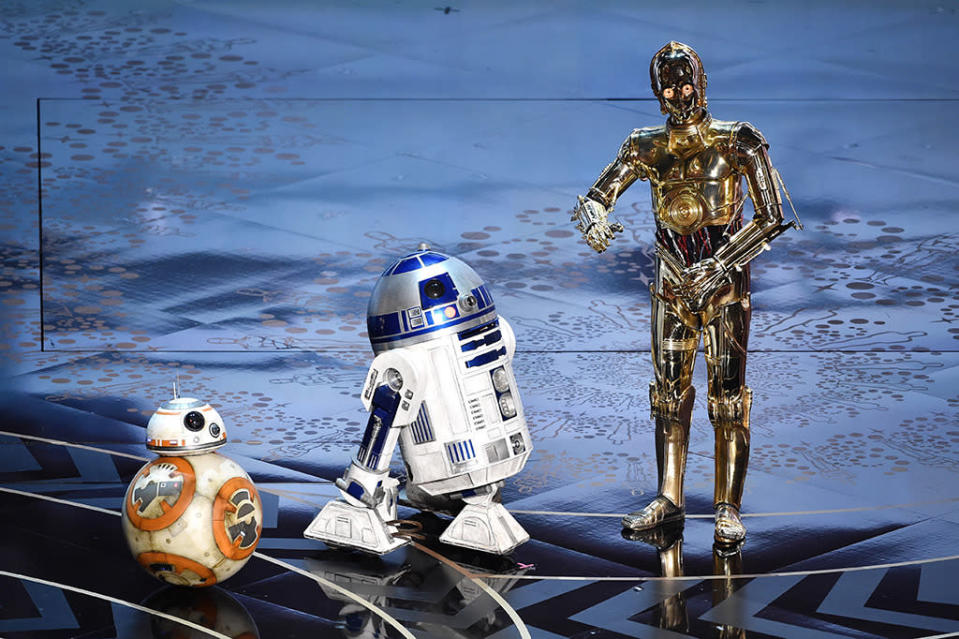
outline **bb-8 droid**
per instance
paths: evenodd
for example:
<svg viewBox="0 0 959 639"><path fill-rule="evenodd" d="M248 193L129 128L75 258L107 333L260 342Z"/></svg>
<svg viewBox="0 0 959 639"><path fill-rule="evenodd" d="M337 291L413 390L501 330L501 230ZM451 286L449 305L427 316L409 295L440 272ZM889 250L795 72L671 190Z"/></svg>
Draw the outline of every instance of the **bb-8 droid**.
<svg viewBox="0 0 959 639"><path fill-rule="evenodd" d="M134 558L154 577L175 585L200 587L213 585L233 575L247 562L254 551L262 532L262 504L256 489L246 472L234 461L215 452L227 442L223 420L213 407L199 399L175 397L160 406L148 423L146 447L162 455L143 466L128 487L121 512L124 533Z"/></svg>

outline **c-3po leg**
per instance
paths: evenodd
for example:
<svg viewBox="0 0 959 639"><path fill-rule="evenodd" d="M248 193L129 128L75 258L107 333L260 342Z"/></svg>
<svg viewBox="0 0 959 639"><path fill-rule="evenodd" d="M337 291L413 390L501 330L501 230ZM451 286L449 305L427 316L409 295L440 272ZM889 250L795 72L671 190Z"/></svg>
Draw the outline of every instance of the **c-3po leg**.
<svg viewBox="0 0 959 639"><path fill-rule="evenodd" d="M718 309L705 328L706 359L709 370L709 390L708 407L709 417L715 429L715 475L714 505L716 521L715 538L719 544L736 544L744 539L746 530L739 518L750 447L749 416L752 396L751 390L745 386L745 364L750 310L748 296L741 301Z"/></svg>
<svg viewBox="0 0 959 639"><path fill-rule="evenodd" d="M685 517L683 485L688 447L690 423L695 393L691 380L699 334L687 316L685 324L675 300L657 293L653 295L652 351L656 378L650 385L651 416L655 423L655 433L659 492L656 498L642 510L626 515L621 522L624 527L634 530L645 530Z"/></svg>
<svg viewBox="0 0 959 639"><path fill-rule="evenodd" d="M709 399L709 413L715 429L715 467L716 477L714 495L714 506L716 517L715 540L720 543L735 544L745 539L746 529L739 518L750 447L749 416L752 394L748 387L743 387L738 395L717 400Z"/></svg>

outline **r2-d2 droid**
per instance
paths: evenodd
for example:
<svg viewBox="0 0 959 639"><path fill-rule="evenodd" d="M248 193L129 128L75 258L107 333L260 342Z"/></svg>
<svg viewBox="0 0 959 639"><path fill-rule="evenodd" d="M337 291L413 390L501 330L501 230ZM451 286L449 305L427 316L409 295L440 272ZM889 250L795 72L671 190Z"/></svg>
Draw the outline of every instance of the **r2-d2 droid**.
<svg viewBox="0 0 959 639"><path fill-rule="evenodd" d="M407 469L407 498L427 510L462 499L465 505L439 539L445 543L505 555L530 537L502 505L494 499L504 480L523 469L532 447L511 365L515 347L514 333L505 319L497 316L493 301L482 279L464 262L420 245L419 250L396 261L384 271L374 288L368 310L368 331L375 356L362 391L362 401L371 414L360 446L344 476L335 482L343 498L329 502L304 532L304 536L381 555L409 542L400 532L395 516L399 481L388 476L389 465L397 440Z"/></svg>

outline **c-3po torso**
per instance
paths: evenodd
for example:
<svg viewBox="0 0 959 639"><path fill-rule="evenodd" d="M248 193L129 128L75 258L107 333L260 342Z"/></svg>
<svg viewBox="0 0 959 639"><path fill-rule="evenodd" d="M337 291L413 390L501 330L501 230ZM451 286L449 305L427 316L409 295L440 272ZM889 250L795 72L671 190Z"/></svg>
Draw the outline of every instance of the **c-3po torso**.
<svg viewBox="0 0 959 639"><path fill-rule="evenodd" d="M659 270L668 287L666 291L661 281L657 285L657 292L686 297L685 305L697 310L696 300L680 292L687 278L681 270L708 258L723 257L722 249L743 226L742 209L745 196L743 178L756 211L755 223L764 227L778 225L782 220L781 203L766 149L766 143L759 132L749 123L712 120L707 114L700 122L683 126L666 125L635 130L624 143L616 160L610 164L586 196L610 208L619 194L637 179L650 181L652 205L657 227L657 253L662 263ZM741 264L734 262L725 265L731 270L726 276L734 286L719 299L701 300L721 305L748 295L748 276L744 260Z"/></svg>
<svg viewBox="0 0 959 639"><path fill-rule="evenodd" d="M703 123L682 127L662 126L636 130L626 141L621 158L633 171L650 180L653 207L659 225L682 235L695 234L707 226L727 225L739 211L742 200L742 188L735 155L736 142L734 135L740 123L720 122L710 119Z"/></svg>

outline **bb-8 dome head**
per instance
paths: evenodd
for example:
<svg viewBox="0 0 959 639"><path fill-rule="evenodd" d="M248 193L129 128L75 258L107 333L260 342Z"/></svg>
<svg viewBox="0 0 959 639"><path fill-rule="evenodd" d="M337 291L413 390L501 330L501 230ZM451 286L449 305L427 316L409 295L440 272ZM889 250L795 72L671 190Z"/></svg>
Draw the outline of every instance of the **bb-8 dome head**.
<svg viewBox="0 0 959 639"><path fill-rule="evenodd" d="M469 266L461 260L433 250L424 242L415 252L398 259L385 270L375 285L369 302L367 319L368 333L374 352L378 353L431 340L454 331L461 331L493 321L497 316L492 298L482 278Z"/></svg>
<svg viewBox="0 0 959 639"><path fill-rule="evenodd" d="M209 404L193 398L175 397L160 406L148 422L146 438L147 449L166 455L187 455L205 453L220 447L227 443L226 430L222 419L216 410Z"/></svg>

